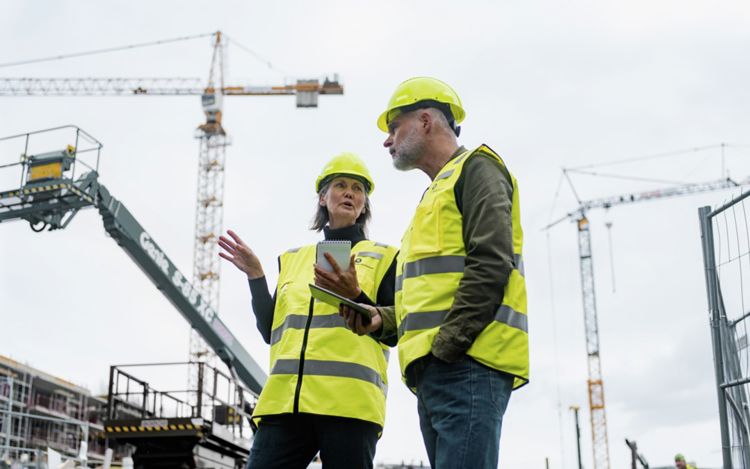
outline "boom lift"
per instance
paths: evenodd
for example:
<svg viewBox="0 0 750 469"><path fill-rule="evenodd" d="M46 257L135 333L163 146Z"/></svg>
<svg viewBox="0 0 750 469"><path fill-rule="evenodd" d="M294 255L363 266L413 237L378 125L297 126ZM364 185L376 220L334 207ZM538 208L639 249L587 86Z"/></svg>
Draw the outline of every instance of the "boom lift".
<svg viewBox="0 0 750 469"><path fill-rule="evenodd" d="M135 455L136 465L143 464L147 455L156 453L163 466L149 463L147 467L179 467L182 462L207 451L213 451L210 460L222 467L232 467L247 454L249 440L229 434L221 427L238 423L238 418L229 418L227 414L248 415L244 392L258 397L267 376L219 317L211 305L180 271L121 201L117 200L99 180L98 169L102 144L89 134L73 125L2 138L0 142L16 139L28 150L31 137L54 132L70 132L75 142L61 150L30 155L23 153L19 162L0 166L4 169L21 166L21 184L19 188L0 192L0 223L20 219L28 221L33 231L64 229L81 209L92 207L98 210L106 230L227 366L232 376L225 375L201 364L197 365L201 375L213 373L213 390L203 390L203 379L198 384L197 405L186 402L174 402L175 418L164 418L162 401L167 393L157 393L145 383L115 367L110 371L109 408L105 429L108 437L131 442L138 448ZM213 405L209 419L204 418L201 400L203 394L211 395L218 404ZM230 399L216 400L218 379L226 381ZM232 466L221 465L216 459L216 451L230 457ZM76 169L81 164L91 170L75 179ZM78 156L87 153L93 154L93 163L89 164ZM171 456L167 458L157 450L169 446ZM126 391L120 389L120 382L129 384ZM171 443L153 443L155 437ZM170 435L180 438L164 439ZM79 144L89 146L80 149ZM188 467L197 467L188 462Z"/></svg>
<svg viewBox="0 0 750 469"><path fill-rule="evenodd" d="M341 95L345 92L336 75L331 78L299 79L292 82L270 86L257 86L239 82L225 83L225 51L230 42L240 49L257 57L256 53L219 31L211 33L150 42L4 64L0 66L5 67L60 60L68 58L102 54L185 41L210 36L213 48L207 81L196 78L176 77L162 78L86 77L48 78L14 77L0 78L0 96L200 96L205 120L195 131L195 136L200 142L192 284L209 304L218 312L220 266L216 241L222 230L224 173L227 146L232 142L222 122L224 96L296 96L296 108L317 108L319 95ZM199 332L193 331L190 336L190 362L215 362ZM197 387L197 365L190 367L189 375L190 386Z"/></svg>

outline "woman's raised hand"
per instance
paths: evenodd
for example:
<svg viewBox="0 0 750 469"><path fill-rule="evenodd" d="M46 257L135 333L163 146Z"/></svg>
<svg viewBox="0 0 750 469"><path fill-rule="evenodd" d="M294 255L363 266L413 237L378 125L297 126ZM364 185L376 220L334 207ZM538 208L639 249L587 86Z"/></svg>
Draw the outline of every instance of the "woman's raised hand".
<svg viewBox="0 0 750 469"><path fill-rule="evenodd" d="M246 274L249 279L255 279L265 276L260 261L253 251L246 245L238 235L231 230L227 230L228 237L222 235L219 238L218 244L222 250L219 254L219 256L231 262L240 270Z"/></svg>

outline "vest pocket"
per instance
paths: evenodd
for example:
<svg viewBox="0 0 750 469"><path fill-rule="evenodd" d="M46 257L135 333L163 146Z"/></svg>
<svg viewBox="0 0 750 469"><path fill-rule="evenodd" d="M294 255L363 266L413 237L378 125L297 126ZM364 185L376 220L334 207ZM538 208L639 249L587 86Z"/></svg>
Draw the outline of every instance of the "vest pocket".
<svg viewBox="0 0 750 469"><path fill-rule="evenodd" d="M440 213L442 204L438 198L431 202L419 205L416 211L412 227L410 253L416 257L420 257L425 254L431 254L440 253L442 246L442 235Z"/></svg>

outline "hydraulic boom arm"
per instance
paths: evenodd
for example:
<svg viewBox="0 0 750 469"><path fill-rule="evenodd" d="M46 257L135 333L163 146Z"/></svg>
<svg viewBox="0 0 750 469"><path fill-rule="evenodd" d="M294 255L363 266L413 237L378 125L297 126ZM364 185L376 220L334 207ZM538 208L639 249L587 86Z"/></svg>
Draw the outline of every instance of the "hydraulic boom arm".
<svg viewBox="0 0 750 469"><path fill-rule="evenodd" d="M135 218L122 202L111 196L106 187L99 185L96 191L96 205L103 220L105 229L109 233L156 286L209 345L217 355L230 369L235 371L239 379L254 393L259 394L265 382L265 374L254 360L226 326L204 298L198 292L165 254L164 252Z"/></svg>
<svg viewBox="0 0 750 469"><path fill-rule="evenodd" d="M98 182L98 173L94 169L75 180L71 179L78 161L76 146L69 146L64 150L30 156L23 155L21 162L0 167L5 168L20 165L22 169L22 188L0 192L0 222L21 219L28 221L34 231L40 231L47 227L51 230L65 228L80 209L88 207L96 207L103 220L105 230L109 233L214 351L247 388L257 396L265 383L266 375L250 355L221 320L209 303L176 267L150 235L138 222L124 204L111 195L107 188ZM81 130L71 126L76 132L76 145L79 134L98 146L87 151L100 151L101 145L95 139ZM24 137L28 140L33 133L8 138ZM52 130L67 129L67 126Z"/></svg>

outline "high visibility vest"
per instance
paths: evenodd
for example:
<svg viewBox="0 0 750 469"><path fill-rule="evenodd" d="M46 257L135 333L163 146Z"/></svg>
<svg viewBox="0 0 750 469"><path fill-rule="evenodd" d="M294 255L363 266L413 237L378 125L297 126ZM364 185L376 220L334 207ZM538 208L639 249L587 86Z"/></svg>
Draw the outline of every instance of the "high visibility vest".
<svg viewBox="0 0 750 469"><path fill-rule="evenodd" d="M434 339L451 307L460 282L464 274L464 259L466 255L462 229L463 217L456 204L454 188L467 161L479 153L492 157L505 167L503 160L487 146L483 145L472 151L467 151L450 161L442 168L426 191L404 236L397 262L396 281L396 315L399 335L398 350L402 375L405 379L407 366L415 360L430 353ZM498 290L504 287L501 306L495 312L494 320L481 332L467 352L470 357L487 366L514 375L514 389L527 383L529 372L526 290L524 276L522 252L523 236L520 220L519 198L516 179L511 175L513 191L511 217L513 239L514 267L506 285L497 285ZM485 220L484 223L492 223L496 220Z"/></svg>
<svg viewBox="0 0 750 469"><path fill-rule="evenodd" d="M276 292L276 301L272 326L269 375L254 412L254 417L293 413L306 413L353 418L384 425L389 348L368 335L359 336L348 329L337 308L311 298L309 284L314 283L313 265L316 260L316 245L311 245L288 251L280 256L280 272ZM396 248L365 240L357 243L352 249L359 286L368 297L375 300L379 286L398 252Z"/></svg>

